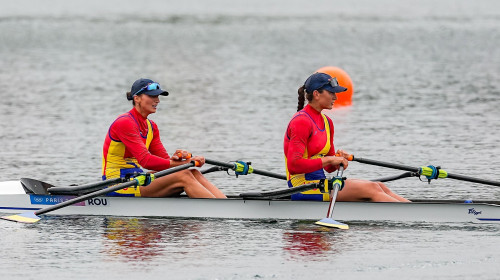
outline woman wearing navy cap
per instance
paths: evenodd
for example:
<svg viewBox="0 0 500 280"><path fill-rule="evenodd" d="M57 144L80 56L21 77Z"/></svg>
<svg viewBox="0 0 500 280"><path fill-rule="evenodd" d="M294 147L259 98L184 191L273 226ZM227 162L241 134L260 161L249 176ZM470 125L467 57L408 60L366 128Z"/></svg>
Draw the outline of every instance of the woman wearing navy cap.
<svg viewBox="0 0 500 280"><path fill-rule="evenodd" d="M144 173L143 168L155 171L160 171L192 161L198 161L202 166L205 161L204 157L199 156L188 158L189 152L182 150L177 150L171 158L162 144L157 124L147 118L150 114L155 113L160 102L159 95L168 96L168 92L161 89L159 84L149 79L138 79L132 86L131 91L127 93L127 99L132 101L133 108L128 112L119 116L111 125L106 136L103 148L103 159L102 174L103 180L120 177L125 178ZM204 198L227 198L224 194L210 182L196 169L190 169L177 172L154 180L148 185L135 188L128 188L111 193L110 195L123 196L164 197L177 195L185 191L189 197Z"/></svg>
<svg viewBox="0 0 500 280"><path fill-rule="evenodd" d="M317 183L326 178L324 170L330 173L338 169L341 163L346 169L348 165L347 159L349 155L342 150L335 151L333 140L334 136L334 127L331 119L321 112L325 109L332 109L336 98L336 93L348 90L339 85L336 79L325 73L313 73L298 90L298 111L292 118L287 128L284 140L284 149L288 182L289 188L311 183ZM410 201L394 193L384 183L355 179L347 179L343 189L338 193L337 201L376 201L399 202L408 202ZM329 201L329 193L321 193L319 189L293 194L292 200L314 200ZM309 101L304 108L305 99Z"/></svg>

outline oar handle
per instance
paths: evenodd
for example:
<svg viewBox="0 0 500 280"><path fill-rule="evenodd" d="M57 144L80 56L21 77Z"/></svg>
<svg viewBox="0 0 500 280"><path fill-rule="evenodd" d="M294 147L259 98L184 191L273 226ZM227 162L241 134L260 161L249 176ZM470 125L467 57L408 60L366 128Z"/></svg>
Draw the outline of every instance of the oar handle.
<svg viewBox="0 0 500 280"><path fill-rule="evenodd" d="M136 186L137 182L136 180L133 180L104 189L81 196L74 198L52 206L35 211L35 215L38 215L53 211L67 206L93 198L99 196L122 189L134 186ZM195 166L195 162L193 160L192 162L157 172L153 174L155 178L158 178L164 176Z"/></svg>
<svg viewBox="0 0 500 280"><path fill-rule="evenodd" d="M287 176L267 171L260 170L253 168L253 173L260 175L266 176L278 179L287 180ZM234 170L237 168L236 163L222 162L214 160L209 159L205 159L205 162L209 164L220 166L228 168L232 170Z"/></svg>

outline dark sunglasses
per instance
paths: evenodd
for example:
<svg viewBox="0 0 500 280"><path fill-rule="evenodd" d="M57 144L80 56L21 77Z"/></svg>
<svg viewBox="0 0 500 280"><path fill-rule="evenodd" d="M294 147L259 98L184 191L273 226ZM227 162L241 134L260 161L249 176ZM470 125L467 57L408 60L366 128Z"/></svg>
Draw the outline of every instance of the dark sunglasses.
<svg viewBox="0 0 500 280"><path fill-rule="evenodd" d="M133 94L132 97L139 94L140 93L144 91L160 90L160 85L157 83L151 83L143 87Z"/></svg>
<svg viewBox="0 0 500 280"><path fill-rule="evenodd" d="M323 84L320 88L320 89L329 84L333 87L335 87L339 86L339 84L336 77L332 77L334 78L329 79L327 83Z"/></svg>

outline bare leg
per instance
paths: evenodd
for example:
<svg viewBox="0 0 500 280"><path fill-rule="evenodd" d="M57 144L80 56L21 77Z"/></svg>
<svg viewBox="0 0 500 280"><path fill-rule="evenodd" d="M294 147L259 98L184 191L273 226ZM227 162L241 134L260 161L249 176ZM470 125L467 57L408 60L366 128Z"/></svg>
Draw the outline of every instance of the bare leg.
<svg viewBox="0 0 500 280"><path fill-rule="evenodd" d="M195 169L192 169L191 171L196 180L202 185L217 198L227 198L222 191L221 191L214 185L208 180L204 177L200 171Z"/></svg>
<svg viewBox="0 0 500 280"><path fill-rule="evenodd" d="M156 179L149 185L140 187L141 196L146 197L166 197L178 194L185 191L188 196L194 198L213 198L217 197L213 194L198 181L190 170L179 171L179 172Z"/></svg>
<svg viewBox="0 0 500 280"><path fill-rule="evenodd" d="M339 201L364 201L387 202L399 202L404 201L408 202L408 200L398 196L390 191L384 184L370 181L355 179L350 179L345 181L345 185L342 191L339 192L337 199Z"/></svg>
<svg viewBox="0 0 500 280"><path fill-rule="evenodd" d="M380 182L375 182L378 183L381 188L385 193L401 202L411 202L411 201L396 194L391 191L384 183Z"/></svg>

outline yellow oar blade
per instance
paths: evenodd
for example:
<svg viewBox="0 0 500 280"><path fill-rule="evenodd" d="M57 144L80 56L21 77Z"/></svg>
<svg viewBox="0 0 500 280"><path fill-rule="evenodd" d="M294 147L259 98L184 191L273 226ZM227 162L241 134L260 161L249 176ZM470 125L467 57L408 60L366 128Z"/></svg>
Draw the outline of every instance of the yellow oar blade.
<svg viewBox="0 0 500 280"><path fill-rule="evenodd" d="M6 216L0 217L2 219L18 222L27 223L34 223L38 222L41 218L37 216L34 212L25 212L25 213L8 216Z"/></svg>
<svg viewBox="0 0 500 280"><path fill-rule="evenodd" d="M349 227L347 224L341 223L332 219L328 218L324 218L319 221L318 220L315 224L327 227L333 228L346 229L346 230L350 228Z"/></svg>

